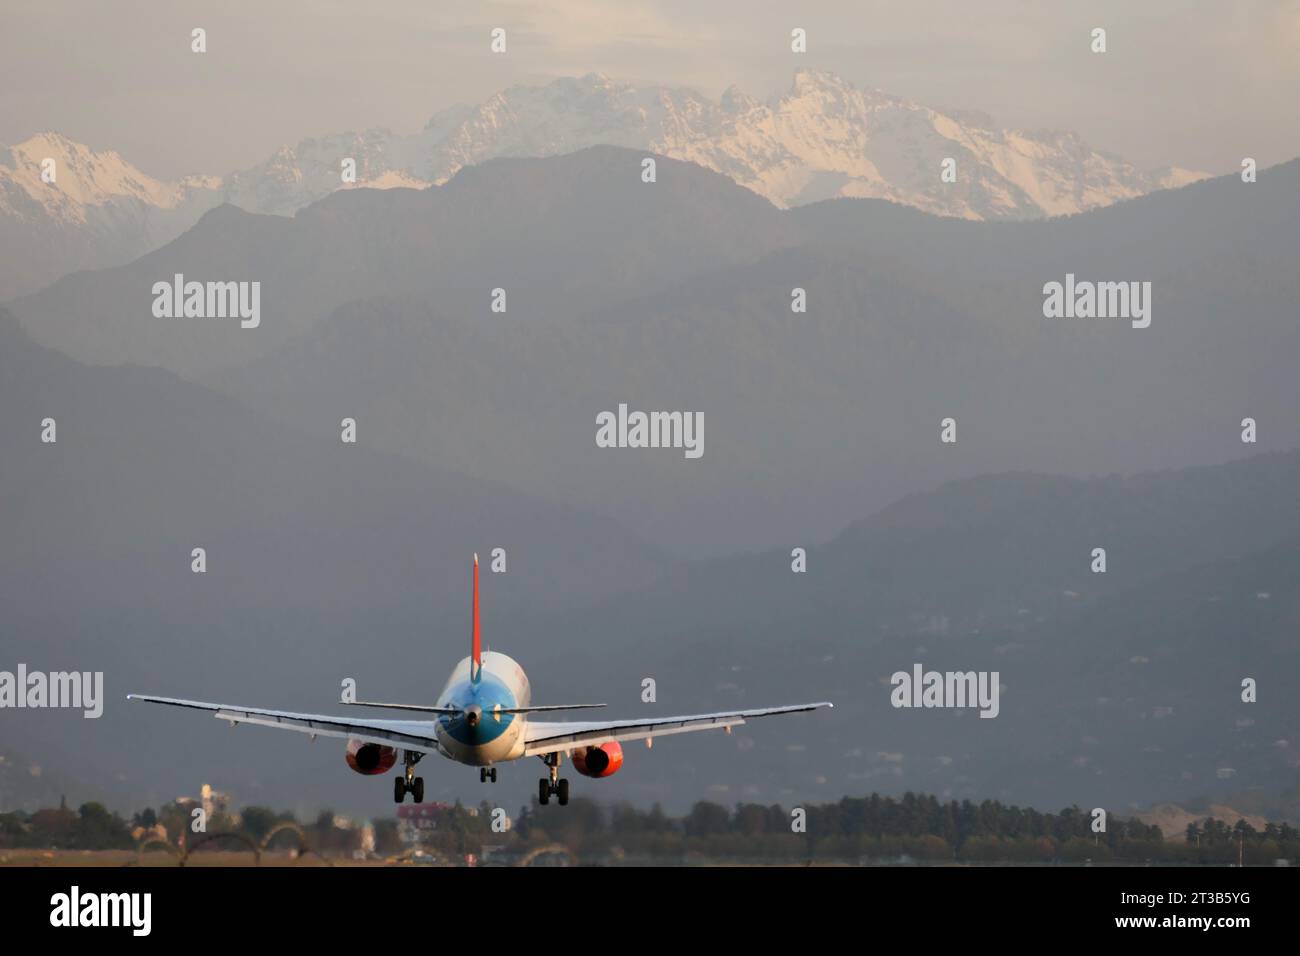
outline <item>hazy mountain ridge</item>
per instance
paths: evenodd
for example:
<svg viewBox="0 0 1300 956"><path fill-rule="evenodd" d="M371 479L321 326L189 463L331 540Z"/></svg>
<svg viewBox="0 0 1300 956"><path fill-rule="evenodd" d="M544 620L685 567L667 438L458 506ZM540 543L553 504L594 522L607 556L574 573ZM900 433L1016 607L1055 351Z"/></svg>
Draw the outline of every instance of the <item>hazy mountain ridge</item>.
<svg viewBox="0 0 1300 956"><path fill-rule="evenodd" d="M506 89L475 106L460 105L436 113L421 131L406 135L379 128L314 137L278 149L266 162L222 176L194 175L169 183L149 176L113 151L96 152L57 133L41 133L0 153L0 247L6 267L0 271L0 301L28 294L75 270L116 266L158 247L187 229L207 210L225 201L251 212L286 216L335 192L350 189L422 188L447 182L461 170L493 158L554 156L597 145L622 146L689 161L720 172L782 207L839 196L884 198L938 214L975 219L1020 219L1079 212L1201 179L1206 175L1175 168L1146 172L1121 159L1091 150L1074 133L991 129L986 118L944 114L878 90L860 90L834 74L798 70L789 89L764 103L732 87L717 102L689 88L639 87L598 74ZM940 182L939 163L949 156L958 162L956 183ZM55 161L55 182L42 182L40 164L47 158ZM355 161L355 183L342 182L342 160Z"/></svg>
<svg viewBox="0 0 1300 956"><path fill-rule="evenodd" d="M0 435L8 450L0 477L4 482L6 539L23 546L2 556L8 588L44 592L52 580L73 581L109 601L122 592L117 576L138 574L143 559L157 572L168 567L189 573L186 539L222 540L313 575L336 574L339 581L361 572L374 579L367 587L390 591L415 570L389 553L390 542L438 541L437 554L461 535L460 558L436 557L436 567L462 572L436 589L459 594L468 553L489 547L478 535L520 535L520 548L543 547L553 559L520 596L532 602L574 598L565 578L586 588L631 587L663 568L663 556L609 519L541 500L492 481L476 479L342 441L338 429L326 439L277 425L235 400L155 368L89 367L30 342L8 313L0 309L0 392L9 411ZM274 595L292 600L282 581L265 591L262 571L245 556L225 573L228 599L245 586L254 605ZM356 549L380 549L369 561L326 568L319 565L344 540ZM70 564L51 580L35 572L41 557ZM132 562L122 553L92 574L90 570L108 555L94 553L97 547L132 550ZM40 442L40 423L46 416L57 421L57 443ZM180 557L167 560L152 531L162 532ZM435 586L416 576L401 586L428 593ZM58 510L43 511L40 500L59 501ZM310 562L292 560L294 551L312 555ZM586 540L565 557L568 544Z"/></svg>
<svg viewBox="0 0 1300 956"><path fill-rule="evenodd" d="M1300 766L1292 730L1300 714L1284 682L1300 665L1293 624L1300 616L1300 513L1289 499L1300 476L1300 452L1250 457L1221 466L1086 481L1045 475L992 475L946 485L865 518L829 541L809 548L807 574L792 574L788 551L725 558L680 568L645 591L578 614L559 613L536 622L549 631L594 639L620 620L627 651L576 665L581 651L564 651L531 670L534 681L580 694L574 675L616 688L630 671L657 676L662 706L681 708L706 699L741 707L769 700L826 697L837 704L816 729L792 725L754 727L750 744L691 751L713 772L691 774L702 783L718 780L720 799L784 799L862 792L872 787L1129 809L1162 800L1242 792L1277 793L1293 783ZM919 662L931 670L998 670L1003 687L998 718L983 721L970 712L895 709L889 705L890 674ZM1107 574L1090 572L1090 546L1103 538L1110 554ZM1244 676L1272 690L1256 705L1240 701ZM641 800L658 796L642 783Z"/></svg>
<svg viewBox="0 0 1300 956"><path fill-rule="evenodd" d="M1238 455L1243 417L1259 421L1261 451L1300 445L1294 368L1300 331L1290 318L1300 281L1286 263L1300 254L1295 229L1300 162L1268 170L1255 185L1227 177L1078 216L1036 223L975 223L934 217L878 200L839 200L784 212L700 166L661 159L659 183L642 184L635 151L600 147L557 158L492 160L432 189L340 192L286 220L217 208L180 240L124 268L70 277L14 307L33 337L88 361L157 363L214 384L305 430L331 430L336 419L320 410L344 406L363 422L367 442L619 516L672 552L717 553L816 540L905 494L956 477L1015 470L1083 474L1211 463ZM149 286L178 272L192 278L262 278L265 320L255 332L230 321L155 319L149 312ZM635 407L699 411L707 421L704 458L595 447L595 415L624 401ZM1125 320L1048 320L1042 316L1042 286L1067 275L1152 282L1152 328L1133 330ZM938 442L939 421L958 417L958 444ZM790 312L793 288L807 290L808 312ZM492 288L509 294L506 313L491 312Z"/></svg>
<svg viewBox="0 0 1300 956"><path fill-rule="evenodd" d="M430 190L347 191L334 194L288 218L248 213L228 204L212 209L180 239L121 268L68 276L41 293L16 301L12 307L34 338L88 362L160 365L190 376L247 361L307 329L341 305L375 295L420 297L454 320L483 313L495 287L505 287L513 302L512 314L553 317L573 313L576 303L617 302L709 270L749 261L798 240L777 209L716 173L662 158L663 182L642 189L624 151L598 147L570 156L539 160L494 160L466 170L445 186ZM255 331L240 329L238 323L155 319L151 313L153 283L180 273L197 280L245 278L262 282L265 322Z"/></svg>

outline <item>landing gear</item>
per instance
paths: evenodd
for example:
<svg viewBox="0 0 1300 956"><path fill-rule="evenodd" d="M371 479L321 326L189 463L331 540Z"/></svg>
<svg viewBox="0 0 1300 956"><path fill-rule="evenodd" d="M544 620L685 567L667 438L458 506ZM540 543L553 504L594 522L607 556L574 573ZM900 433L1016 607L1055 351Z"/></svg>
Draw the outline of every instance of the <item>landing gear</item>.
<svg viewBox="0 0 1300 956"><path fill-rule="evenodd" d="M484 767L480 769L480 782L488 782L489 780L493 783L497 782L497 768L494 767L490 768Z"/></svg>
<svg viewBox="0 0 1300 956"><path fill-rule="evenodd" d="M540 805L547 805L552 794L556 795L559 806L566 806L569 800L569 780L559 778L560 753L554 753L541 756L549 770L549 777L540 779L538 791Z"/></svg>
<svg viewBox="0 0 1300 956"><path fill-rule="evenodd" d="M422 757L422 753L411 751L404 751L405 775L394 778L394 799L396 803L402 803L407 792L413 795L413 802L418 804L423 802L424 794L424 782L422 777L416 777L413 769Z"/></svg>

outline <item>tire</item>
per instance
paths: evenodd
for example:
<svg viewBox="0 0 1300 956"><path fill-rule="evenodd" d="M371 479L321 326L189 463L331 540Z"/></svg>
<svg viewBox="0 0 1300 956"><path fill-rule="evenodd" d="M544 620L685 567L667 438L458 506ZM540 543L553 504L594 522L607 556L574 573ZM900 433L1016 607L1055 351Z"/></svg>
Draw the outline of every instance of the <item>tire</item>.
<svg viewBox="0 0 1300 956"><path fill-rule="evenodd" d="M569 799L569 782L567 778L561 778L558 784L558 802L560 806L567 806Z"/></svg>
<svg viewBox="0 0 1300 956"><path fill-rule="evenodd" d="M497 768L494 767L490 769L489 774L491 782L495 784L497 781Z"/></svg>
<svg viewBox="0 0 1300 956"><path fill-rule="evenodd" d="M399 804L403 803L406 791L404 778L401 775L394 778L394 801Z"/></svg>
<svg viewBox="0 0 1300 956"><path fill-rule="evenodd" d="M423 803L424 795L424 782L422 777L416 777L414 780L413 793L414 801L417 805Z"/></svg>
<svg viewBox="0 0 1300 956"><path fill-rule="evenodd" d="M539 803L546 806L549 802L550 790L549 778L542 778L539 782Z"/></svg>
<svg viewBox="0 0 1300 956"><path fill-rule="evenodd" d="M486 782L488 776L488 772L487 768L480 768L480 783Z"/></svg>

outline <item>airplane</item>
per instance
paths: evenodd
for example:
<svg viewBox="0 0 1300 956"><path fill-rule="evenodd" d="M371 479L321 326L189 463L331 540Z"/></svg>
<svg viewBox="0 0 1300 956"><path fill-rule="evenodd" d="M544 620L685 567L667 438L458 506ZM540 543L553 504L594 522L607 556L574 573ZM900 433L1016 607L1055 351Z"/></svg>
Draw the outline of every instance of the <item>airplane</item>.
<svg viewBox="0 0 1300 956"><path fill-rule="evenodd" d="M551 721L536 718L553 712L600 708L606 704L531 705L531 687L522 667L506 654L482 650L479 605L478 554L473 560L472 654L459 662L434 705L342 700L351 706L428 713L433 719L407 720L338 717L135 694L126 699L213 712L215 717L235 725L246 724L290 730L311 735L347 739L345 758L350 769L364 775L383 775L396 765L400 753L405 772L394 777L394 801L401 804L409 792L415 804L424 802L424 781L413 769L428 752L480 769L480 782L497 782L497 764L531 756L541 757L549 773L538 781L538 799L545 806L553 795L561 807L569 802L569 781L558 774L565 755L579 774L593 778L610 777L623 766L622 742L644 738L649 747L655 737L709 729L723 728L728 733L751 718L834 707L830 701L682 716L599 721Z"/></svg>

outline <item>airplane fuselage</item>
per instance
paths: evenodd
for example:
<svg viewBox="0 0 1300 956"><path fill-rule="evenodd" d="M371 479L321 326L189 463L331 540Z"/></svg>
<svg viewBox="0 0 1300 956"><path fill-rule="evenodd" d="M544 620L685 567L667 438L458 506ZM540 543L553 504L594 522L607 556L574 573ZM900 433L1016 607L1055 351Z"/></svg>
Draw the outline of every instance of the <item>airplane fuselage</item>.
<svg viewBox="0 0 1300 956"><path fill-rule="evenodd" d="M475 766L485 766L522 757L525 745L524 728L527 718L522 715L500 713L499 709L529 707L531 699L531 687L523 669L513 658L501 653L484 651L477 681L473 677L473 659L467 656L457 665L437 700L437 706L461 709L460 715L440 715L435 722L435 734L442 754L458 762Z"/></svg>

